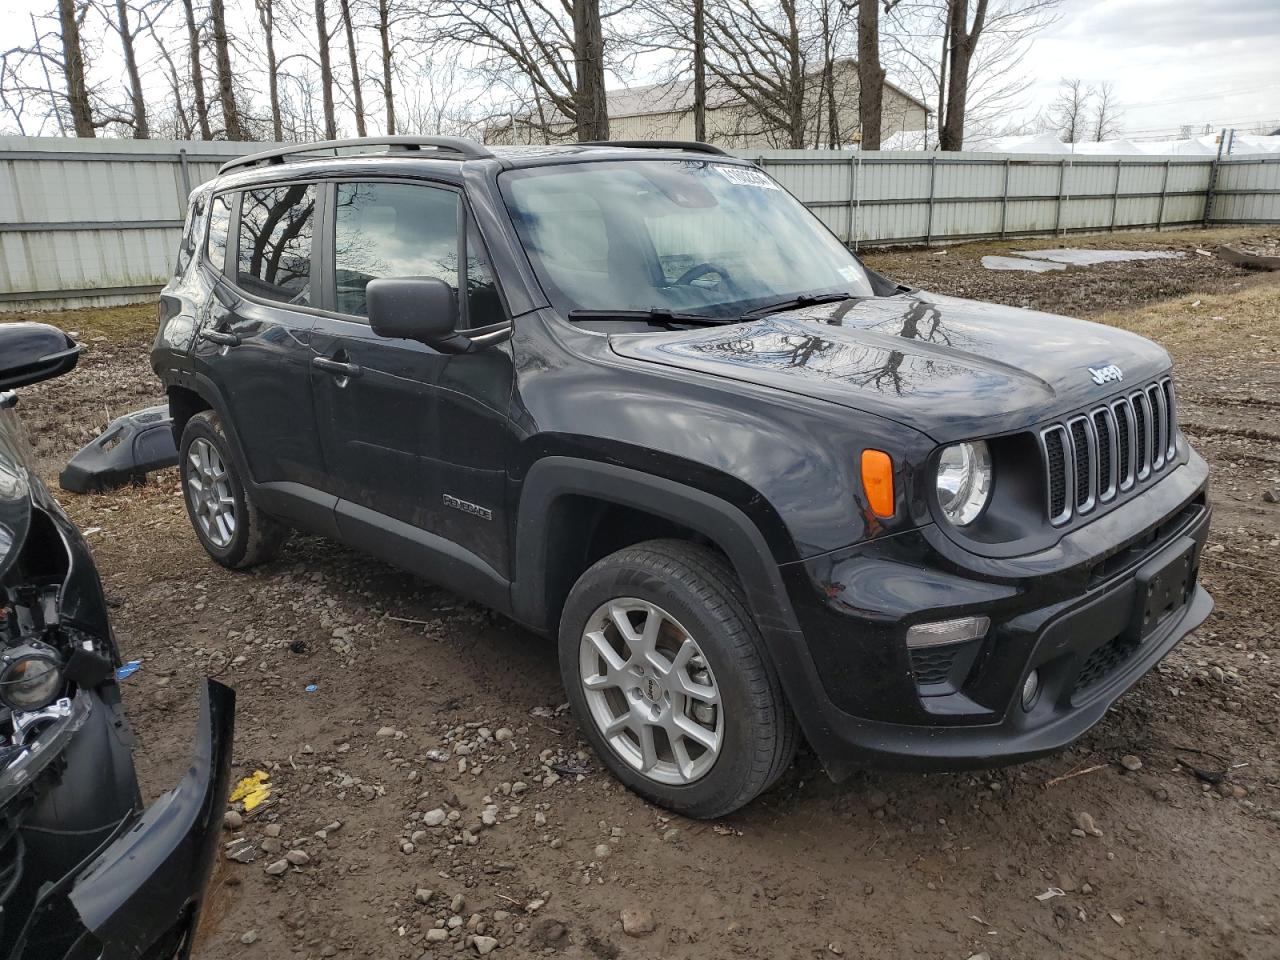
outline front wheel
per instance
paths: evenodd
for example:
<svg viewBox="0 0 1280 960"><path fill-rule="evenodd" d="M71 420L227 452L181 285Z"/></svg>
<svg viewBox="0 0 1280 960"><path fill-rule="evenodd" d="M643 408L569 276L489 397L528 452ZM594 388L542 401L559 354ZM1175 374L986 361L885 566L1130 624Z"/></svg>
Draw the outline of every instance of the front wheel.
<svg viewBox="0 0 1280 960"><path fill-rule="evenodd" d="M574 712L589 742L615 775L637 793L678 813L697 818L719 817L741 807L769 787L790 764L796 749L796 725L740 587L728 563L712 549L680 541L651 541L613 553L587 570L572 589L561 617L559 656L564 685Z"/></svg>

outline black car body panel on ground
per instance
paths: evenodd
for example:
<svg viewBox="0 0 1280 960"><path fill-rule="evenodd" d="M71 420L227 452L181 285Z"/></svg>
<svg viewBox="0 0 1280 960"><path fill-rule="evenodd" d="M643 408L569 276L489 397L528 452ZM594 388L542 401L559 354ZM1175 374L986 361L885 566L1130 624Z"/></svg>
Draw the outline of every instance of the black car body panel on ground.
<svg viewBox="0 0 1280 960"><path fill-rule="evenodd" d="M739 721L715 687L720 672L750 687L738 652L717 664L699 645L644 661L627 635L659 600L618 591L619 613L593 676L592 619L573 597L608 595L599 565L639 584L658 561L626 550L652 545L672 571L726 612L740 602L769 679L769 714L750 714L762 756L785 756L791 715L834 777L862 763L948 768L1017 761L1066 746L1212 609L1196 577L1208 526L1207 469L1179 431L1169 357L1136 335L1078 320L907 290L869 271L755 165L700 145L487 149L450 140L359 141L362 156L314 157L306 147L231 164L194 194L179 270L163 293L152 365L167 387L177 438L195 446L185 490L198 535L217 560L234 567L263 559L288 525L335 537L490 605L538 632L560 636L567 689L593 743L626 782L669 805L700 814L733 806L694 783L707 769L671 738L724 745ZM643 710L667 727L668 752L650 750ZM653 665L663 680L694 664L666 693L638 679ZM736 641L743 618L735 612L711 631ZM698 640L664 607L674 632ZM221 500L202 492L222 476Z"/></svg>
<svg viewBox="0 0 1280 960"><path fill-rule="evenodd" d="M143 809L134 772L131 735L123 713L116 675L119 659L98 575L86 542L36 475L16 409L17 395L0 392L0 957L15 960L55 958L180 958L188 953L221 824L230 767L234 693L211 681L203 693L191 767L180 784ZM0 325L0 381L22 386L66 371L78 348L52 327L34 324Z"/></svg>

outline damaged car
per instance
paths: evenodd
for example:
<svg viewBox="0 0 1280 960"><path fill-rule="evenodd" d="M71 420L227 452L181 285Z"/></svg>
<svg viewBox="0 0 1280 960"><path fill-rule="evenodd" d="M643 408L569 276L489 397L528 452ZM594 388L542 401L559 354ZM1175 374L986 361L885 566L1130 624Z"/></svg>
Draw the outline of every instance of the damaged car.
<svg viewBox="0 0 1280 960"><path fill-rule="evenodd" d="M77 363L80 346L51 325L21 322L0 325L0 957L8 960L117 958L165 960L189 955L221 823L230 767L235 694L211 680L201 694L198 725L189 768L179 784L144 809L132 759L132 737L124 715L117 672L121 665L99 577L87 544L37 475L17 409L16 389L68 373Z"/></svg>

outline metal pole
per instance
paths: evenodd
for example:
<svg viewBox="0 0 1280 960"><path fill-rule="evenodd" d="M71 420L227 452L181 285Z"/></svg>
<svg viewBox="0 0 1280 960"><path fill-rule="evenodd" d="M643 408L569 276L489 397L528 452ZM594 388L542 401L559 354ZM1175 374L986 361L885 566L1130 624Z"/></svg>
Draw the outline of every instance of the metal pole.
<svg viewBox="0 0 1280 960"><path fill-rule="evenodd" d="M192 187L186 148L180 148L179 153L180 173L183 186L183 191L180 200L180 209L185 217L189 194L190 194Z"/></svg>
<svg viewBox="0 0 1280 960"><path fill-rule="evenodd" d="M1167 159L1164 162L1164 169L1162 185L1160 193L1158 210L1157 225L1157 231L1162 230L1163 216L1168 186L1171 160Z"/></svg>
<svg viewBox="0 0 1280 960"><path fill-rule="evenodd" d="M929 160L929 194L927 212L926 235L925 241L928 248L931 244L935 191L936 169L936 155L932 155Z"/></svg>
<svg viewBox="0 0 1280 960"><path fill-rule="evenodd" d="M1223 128L1220 135L1217 154L1211 165L1209 179L1206 191L1205 203L1202 221L1202 225L1207 226L1211 221L1217 177L1224 147L1227 142L1229 132L1234 133Z"/></svg>
<svg viewBox="0 0 1280 960"><path fill-rule="evenodd" d="M1000 238L1004 239L1006 233L1007 217L1007 208L1009 196L1010 164L1010 158L1006 157L1004 160L1004 168L1003 185L1001 201Z"/></svg>
<svg viewBox="0 0 1280 960"><path fill-rule="evenodd" d="M1059 161L1059 168L1060 172L1057 196L1057 201L1055 219L1054 235L1059 237L1061 228L1065 177L1065 170L1067 161L1064 159Z"/></svg>
<svg viewBox="0 0 1280 960"><path fill-rule="evenodd" d="M856 154L851 153L849 160L849 169L850 183L848 207L849 225L847 240L848 244L856 250L857 246L856 214L857 210L857 158Z"/></svg>
<svg viewBox="0 0 1280 960"><path fill-rule="evenodd" d="M1116 172L1115 187L1112 200L1110 231L1114 232L1116 228L1116 224L1118 201L1120 193L1120 187L1123 161L1118 159L1116 162Z"/></svg>

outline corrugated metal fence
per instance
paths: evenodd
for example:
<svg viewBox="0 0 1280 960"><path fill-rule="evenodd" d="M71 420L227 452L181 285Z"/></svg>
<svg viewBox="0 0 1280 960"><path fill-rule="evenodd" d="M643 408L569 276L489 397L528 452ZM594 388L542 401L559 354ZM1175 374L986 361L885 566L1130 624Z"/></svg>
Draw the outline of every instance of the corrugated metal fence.
<svg viewBox="0 0 1280 960"><path fill-rule="evenodd" d="M745 152L810 207L841 237L855 244L919 243L1014 236L1056 235L1103 230L1176 227L1207 224L1280 222L1280 157L1226 159L1163 157L1077 157L1066 155L888 152L765 151Z"/></svg>
<svg viewBox="0 0 1280 960"><path fill-rule="evenodd" d="M841 237L857 244L919 243L1010 236L1050 235L1115 229L1176 227L1203 224L1280 222L1280 157L1232 159L921 153L917 152L744 151L811 208ZM0 137L0 311L116 303L150 296L171 272L190 188L212 177L225 159L273 145L215 142L90 140Z"/></svg>
<svg viewBox="0 0 1280 960"><path fill-rule="evenodd" d="M229 159L269 145L235 143L0 137L0 310L43 309L127 302L151 295L172 272L190 188L216 175L218 167Z"/></svg>

